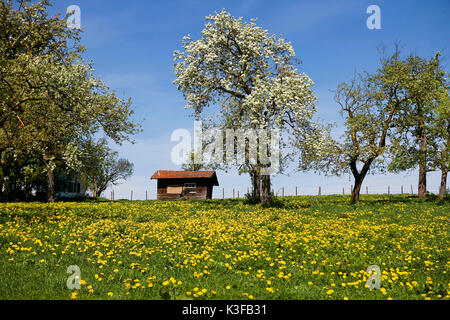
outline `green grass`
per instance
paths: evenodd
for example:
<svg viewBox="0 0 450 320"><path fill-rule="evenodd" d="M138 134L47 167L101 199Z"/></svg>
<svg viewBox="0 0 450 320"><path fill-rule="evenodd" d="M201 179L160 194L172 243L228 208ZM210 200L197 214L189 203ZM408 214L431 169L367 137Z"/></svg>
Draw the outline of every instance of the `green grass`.
<svg viewBox="0 0 450 320"><path fill-rule="evenodd" d="M434 198L424 201L408 195L362 195L360 205L348 206L349 196L311 196L282 198L275 207L264 208L258 205L246 205L242 200L183 201L173 202L151 201L84 202L70 203L14 203L0 204L0 299L296 299L449 299L449 255L448 240L450 201L441 202ZM366 287L368 265L378 265L382 271L381 290L371 290ZM66 285L69 265L78 265L81 271L82 286L80 290L69 290Z"/></svg>

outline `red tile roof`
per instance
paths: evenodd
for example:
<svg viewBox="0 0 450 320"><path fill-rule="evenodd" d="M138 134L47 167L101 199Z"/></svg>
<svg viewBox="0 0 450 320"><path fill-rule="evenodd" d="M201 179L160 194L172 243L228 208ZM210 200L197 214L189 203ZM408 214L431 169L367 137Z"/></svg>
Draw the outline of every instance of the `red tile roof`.
<svg viewBox="0 0 450 320"><path fill-rule="evenodd" d="M162 170L158 170L152 175L151 179L178 179L195 178L199 178L214 179L216 183L214 185L218 185L217 177L215 171L184 171Z"/></svg>

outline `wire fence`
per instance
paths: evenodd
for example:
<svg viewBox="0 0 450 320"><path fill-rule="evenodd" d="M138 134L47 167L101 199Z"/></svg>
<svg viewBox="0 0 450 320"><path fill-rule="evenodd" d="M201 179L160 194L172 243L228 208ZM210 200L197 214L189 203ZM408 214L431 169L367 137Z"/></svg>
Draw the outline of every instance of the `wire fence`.
<svg viewBox="0 0 450 320"><path fill-rule="evenodd" d="M290 196L321 195L350 195L354 185L344 186L340 188L335 186L318 186L300 186L280 187L276 186L272 188L272 193L278 197ZM156 186L147 190L131 190L127 193L123 191L117 192L114 189L109 191L109 194L103 196L111 200L156 200L157 191ZM379 194L417 194L417 186L409 185L397 185L395 186L388 185L384 186L362 186L360 190L360 195ZM244 198L246 194L251 192L250 187L222 188L216 188L213 189L212 199L235 199ZM427 191L434 194L439 194L439 187L435 188L431 187L426 189Z"/></svg>

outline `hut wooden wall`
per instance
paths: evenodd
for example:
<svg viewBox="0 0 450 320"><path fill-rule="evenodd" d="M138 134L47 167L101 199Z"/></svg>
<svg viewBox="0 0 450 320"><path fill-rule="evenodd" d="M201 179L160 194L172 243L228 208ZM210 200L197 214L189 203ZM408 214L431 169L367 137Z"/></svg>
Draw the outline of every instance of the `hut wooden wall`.
<svg viewBox="0 0 450 320"><path fill-rule="evenodd" d="M186 199L202 200L212 198L212 191L213 187L211 179L158 179L157 186L157 200L176 200L182 197L178 194L167 194L167 186L177 186L184 187L184 183L196 183L196 188L195 193L186 193L185 196Z"/></svg>

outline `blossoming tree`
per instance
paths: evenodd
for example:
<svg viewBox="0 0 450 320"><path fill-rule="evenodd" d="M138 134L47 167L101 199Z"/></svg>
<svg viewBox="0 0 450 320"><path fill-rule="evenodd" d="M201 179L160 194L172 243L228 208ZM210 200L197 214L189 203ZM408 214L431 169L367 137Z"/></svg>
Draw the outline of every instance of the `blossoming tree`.
<svg viewBox="0 0 450 320"><path fill-rule="evenodd" d="M281 134L280 154L283 159L288 161L294 154L293 142L300 146L305 146L312 143L319 144L321 139L311 139L311 132L317 132L318 127L313 120L316 99L311 88L313 82L306 74L299 72L296 68L298 64L292 44L281 37L274 36L256 24L256 19L252 19L250 23L244 22L242 17L237 19L224 11L206 17L207 21L200 40L193 40L189 35L184 37L182 41L183 50L174 52L175 71L176 79L174 83L183 94L186 100L186 108L192 109L195 116L213 123L221 129L279 130ZM259 159L255 162L247 161L246 166L252 178L253 197L260 198L262 203L270 202L270 174L264 174L265 165ZM215 107L212 112L207 111L207 107Z"/></svg>

